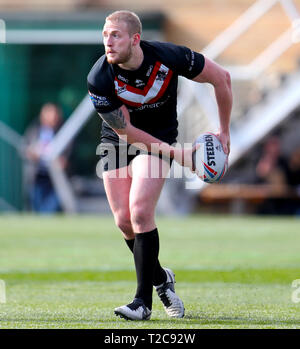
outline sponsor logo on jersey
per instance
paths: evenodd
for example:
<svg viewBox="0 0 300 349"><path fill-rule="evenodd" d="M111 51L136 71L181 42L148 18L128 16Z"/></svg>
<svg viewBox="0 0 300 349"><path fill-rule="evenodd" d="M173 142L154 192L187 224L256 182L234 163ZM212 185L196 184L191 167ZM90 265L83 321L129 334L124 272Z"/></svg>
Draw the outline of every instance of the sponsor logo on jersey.
<svg viewBox="0 0 300 349"><path fill-rule="evenodd" d="M107 98L103 96L99 96L94 94L89 91L88 92L93 103L95 107L108 106L110 105L110 103Z"/></svg>
<svg viewBox="0 0 300 349"><path fill-rule="evenodd" d="M125 84L124 86L118 87L117 92L118 96L119 95L127 91L126 86Z"/></svg>
<svg viewBox="0 0 300 349"><path fill-rule="evenodd" d="M151 104L156 102L162 97L168 86L170 82L173 72L168 67L157 61L146 84L143 89L139 89L128 84L125 84L116 77L114 82L115 86L115 90L118 97L120 99L126 104L131 105L129 106L139 107L145 104Z"/></svg>
<svg viewBox="0 0 300 349"><path fill-rule="evenodd" d="M166 71L158 71L157 76L156 80L157 79L159 81L164 81L166 79L167 73Z"/></svg>
<svg viewBox="0 0 300 349"><path fill-rule="evenodd" d="M145 84L142 80L138 79L136 79L135 82L136 87L140 87L145 86Z"/></svg>
<svg viewBox="0 0 300 349"><path fill-rule="evenodd" d="M153 69L153 65L150 65L146 74L147 77L149 77Z"/></svg>
<svg viewBox="0 0 300 349"><path fill-rule="evenodd" d="M124 83L128 83L130 81L119 74L118 77L118 79L124 82Z"/></svg>
<svg viewBox="0 0 300 349"><path fill-rule="evenodd" d="M190 50L191 54L190 62L189 71L192 71L193 67L194 69L195 61L195 55L194 51Z"/></svg>
<svg viewBox="0 0 300 349"><path fill-rule="evenodd" d="M150 104L146 104L142 105L139 107L134 109L135 112L144 111L142 110L150 109L154 109L162 107L168 100L169 100L170 96L169 94L166 99L162 101ZM128 109L128 110L130 113L134 110L129 108Z"/></svg>

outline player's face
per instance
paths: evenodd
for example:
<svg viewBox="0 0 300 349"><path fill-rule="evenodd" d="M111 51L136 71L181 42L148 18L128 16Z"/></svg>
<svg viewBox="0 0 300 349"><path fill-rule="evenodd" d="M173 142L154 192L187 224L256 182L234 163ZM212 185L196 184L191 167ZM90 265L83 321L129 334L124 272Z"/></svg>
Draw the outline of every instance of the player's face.
<svg viewBox="0 0 300 349"><path fill-rule="evenodd" d="M119 22L106 21L102 32L103 38L103 43L104 43L107 60L110 64L123 64L129 61L132 55L132 39L128 33L127 24L121 21Z"/></svg>

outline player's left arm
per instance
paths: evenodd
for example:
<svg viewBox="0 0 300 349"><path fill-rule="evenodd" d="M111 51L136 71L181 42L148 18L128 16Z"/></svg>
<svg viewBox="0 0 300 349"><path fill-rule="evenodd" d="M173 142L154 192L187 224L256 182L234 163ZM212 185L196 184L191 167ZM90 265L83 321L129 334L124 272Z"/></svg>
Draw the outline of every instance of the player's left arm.
<svg viewBox="0 0 300 349"><path fill-rule="evenodd" d="M220 130L219 137L223 147L225 153L229 154L230 150L230 119L232 107L232 96L231 81L230 74L224 69L219 65L213 61L205 57L205 62L204 67L201 73L196 76L193 81L201 83L209 83L213 85L215 92L216 99L218 107L220 123Z"/></svg>

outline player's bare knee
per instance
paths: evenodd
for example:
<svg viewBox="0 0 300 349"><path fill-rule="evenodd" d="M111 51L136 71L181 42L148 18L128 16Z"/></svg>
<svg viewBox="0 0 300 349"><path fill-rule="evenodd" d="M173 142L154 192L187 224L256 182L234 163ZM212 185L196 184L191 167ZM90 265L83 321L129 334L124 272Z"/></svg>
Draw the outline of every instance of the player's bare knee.
<svg viewBox="0 0 300 349"><path fill-rule="evenodd" d="M121 215L115 215L115 223L117 227L121 230L125 238L127 238L125 237L131 238L135 235L133 235L132 227L130 219Z"/></svg>
<svg viewBox="0 0 300 349"><path fill-rule="evenodd" d="M149 220L151 220L152 216L151 211L150 213L148 208L141 205L134 205L131 209L131 222L135 232L139 232L144 230L143 228L147 226L149 224Z"/></svg>

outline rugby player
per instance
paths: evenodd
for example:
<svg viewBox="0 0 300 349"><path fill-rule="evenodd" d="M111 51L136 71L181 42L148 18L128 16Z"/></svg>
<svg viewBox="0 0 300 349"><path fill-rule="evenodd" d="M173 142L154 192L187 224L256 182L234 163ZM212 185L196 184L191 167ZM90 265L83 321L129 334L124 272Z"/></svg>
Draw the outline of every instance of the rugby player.
<svg viewBox="0 0 300 349"><path fill-rule="evenodd" d="M141 21L135 13L128 11L116 11L107 17L102 31L105 53L94 65L88 75L88 91L95 108L103 120L101 140L101 162L105 190L115 221L134 257L137 280L137 289L131 303L115 308L115 314L129 320L147 320L151 318L153 285L169 317L182 318L185 311L183 302L175 292L175 276L171 269L161 267L158 257L159 251L159 236L155 220L155 208L172 161L177 161L180 165L192 168L192 156L193 148L185 149L175 146L178 126L176 110L178 75L200 83L209 83L213 85L219 111L220 129L218 134L225 152L229 154L230 140L229 126L232 103L231 81L229 73L210 59L186 47L168 43L141 40L142 28Z"/></svg>

